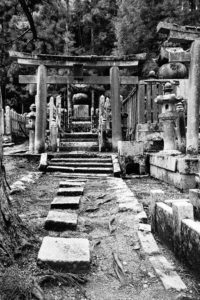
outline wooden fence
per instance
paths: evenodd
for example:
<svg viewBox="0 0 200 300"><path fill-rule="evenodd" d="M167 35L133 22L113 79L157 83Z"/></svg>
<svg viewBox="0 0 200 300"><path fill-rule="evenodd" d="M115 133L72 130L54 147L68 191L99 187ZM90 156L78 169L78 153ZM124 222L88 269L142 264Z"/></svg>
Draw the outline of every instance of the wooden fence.
<svg viewBox="0 0 200 300"><path fill-rule="evenodd" d="M26 114L23 115L19 114L8 106L6 106L5 111L3 110L4 119L2 119L2 125L1 123L2 128L2 132L4 136L5 136L11 141L13 137L27 137L28 135L28 129L26 128L27 120Z"/></svg>
<svg viewBox="0 0 200 300"><path fill-rule="evenodd" d="M160 112L160 108L154 101L157 95L162 94L162 83L157 83L141 82L132 92L127 98L123 100L122 105L122 112L128 114L127 121L126 120L127 139L134 139L135 136L136 126L139 123L154 123L158 121L158 116Z"/></svg>
<svg viewBox="0 0 200 300"><path fill-rule="evenodd" d="M136 86L128 97L122 101L122 113L127 113L128 115L126 122L126 139L134 140L135 136L136 128L137 124L154 123L158 122L158 116L161 111L161 106L156 104L154 100L157 96L163 94L163 87L167 80L165 80L158 82L148 80L144 81L140 81L138 86ZM181 96L188 101L189 83L188 79L183 80L179 80L179 85L174 86L174 92L177 96Z"/></svg>

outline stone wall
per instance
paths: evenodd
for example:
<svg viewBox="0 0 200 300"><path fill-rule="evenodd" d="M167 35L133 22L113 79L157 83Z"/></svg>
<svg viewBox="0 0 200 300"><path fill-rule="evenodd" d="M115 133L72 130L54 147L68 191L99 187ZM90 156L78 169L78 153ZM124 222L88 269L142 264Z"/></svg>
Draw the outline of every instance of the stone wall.
<svg viewBox="0 0 200 300"><path fill-rule="evenodd" d="M164 202L156 202L156 207L154 211L154 216L151 218L156 220L156 233L162 241L168 245L175 253L178 257L186 262L193 269L199 271L200 265L200 222L196 218L194 221L194 206L191 204L189 199L176 199L174 200L166 200L164 204Z"/></svg>

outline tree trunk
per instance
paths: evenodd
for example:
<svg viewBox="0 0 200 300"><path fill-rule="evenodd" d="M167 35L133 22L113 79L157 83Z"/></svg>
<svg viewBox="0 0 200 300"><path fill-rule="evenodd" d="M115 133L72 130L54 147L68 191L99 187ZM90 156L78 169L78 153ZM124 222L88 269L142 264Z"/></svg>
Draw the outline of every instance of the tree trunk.
<svg viewBox="0 0 200 300"><path fill-rule="evenodd" d="M19 217L14 209L10 200L8 191L8 187L5 175L5 169L3 165L3 141L2 128L0 125L0 265L4 264L11 264L14 260L16 250L18 249L30 235L30 233L26 227L24 226L22 221ZM2 124L1 120L2 120L3 116L2 109L2 100L1 87L0 90L0 124Z"/></svg>

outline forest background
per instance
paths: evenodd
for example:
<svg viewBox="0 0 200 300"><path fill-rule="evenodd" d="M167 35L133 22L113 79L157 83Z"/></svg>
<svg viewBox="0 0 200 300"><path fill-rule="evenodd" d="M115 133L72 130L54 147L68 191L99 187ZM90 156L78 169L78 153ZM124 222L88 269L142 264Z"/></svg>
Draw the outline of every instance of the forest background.
<svg viewBox="0 0 200 300"><path fill-rule="evenodd" d="M143 52L147 53L149 63L143 71L148 73L149 69L156 68L152 62L158 55L160 47L166 37L156 34L156 27L159 22L164 20L182 25L192 25L196 26L200 25L200 3L196 0L33 0L0 0L0 82L3 98L3 105L9 105L19 112L28 111L30 104L34 102L34 85L26 86L18 85L18 75L36 73L33 68L28 70L19 66L9 58L8 51L11 50L39 54L43 53L47 54L64 55L115 55L119 56L130 55ZM61 92L65 92L65 88L61 88Z"/></svg>

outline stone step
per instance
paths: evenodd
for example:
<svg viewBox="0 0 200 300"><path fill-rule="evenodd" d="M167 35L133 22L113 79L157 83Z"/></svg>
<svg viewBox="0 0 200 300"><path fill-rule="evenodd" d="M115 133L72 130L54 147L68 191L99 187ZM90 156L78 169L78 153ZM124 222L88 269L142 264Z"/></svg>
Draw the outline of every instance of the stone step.
<svg viewBox="0 0 200 300"><path fill-rule="evenodd" d="M53 161L53 163L51 160L49 166L57 166L70 167L75 168L84 167L88 168L86 167L102 168L106 167L107 168L112 168L112 163L98 162L64 162L60 161L62 162L56 161L58 162Z"/></svg>
<svg viewBox="0 0 200 300"><path fill-rule="evenodd" d="M70 181L62 181L59 183L59 187L63 187L61 188L66 187L78 187L86 185L85 184L85 182L81 182L75 181L74 182Z"/></svg>
<svg viewBox="0 0 200 300"><path fill-rule="evenodd" d="M73 212L70 212L66 210L61 210L53 209L55 210L50 210L46 219L45 224L45 229L51 231L59 231L72 230L76 230L78 217L77 213Z"/></svg>
<svg viewBox="0 0 200 300"><path fill-rule="evenodd" d="M73 141L73 143L77 142L86 143L96 143L96 144L98 143L98 139L94 138L80 138L76 139L78 138L74 138L68 137L70 138L61 138L61 143L70 143L68 142L72 143Z"/></svg>
<svg viewBox="0 0 200 300"><path fill-rule="evenodd" d="M89 243L88 239L78 238L64 238L48 237L44 237L41 247L38 254L38 263L42 265L42 264L46 264L56 270L61 271L72 273L87 272L90 266L90 254Z"/></svg>
<svg viewBox="0 0 200 300"><path fill-rule="evenodd" d="M84 187L70 187L66 188L59 188L57 194L59 196L79 196L83 195L83 193Z"/></svg>
<svg viewBox="0 0 200 300"><path fill-rule="evenodd" d="M95 158L91 157L93 158L88 157L90 158L85 157L87 158L64 158L60 157L62 158L55 158L51 159L51 162L71 162L69 163L74 162L79 162L84 163L88 162L97 163L97 162L104 163L112 163L112 161L110 157L106 158L101 158L99 157Z"/></svg>
<svg viewBox="0 0 200 300"><path fill-rule="evenodd" d="M57 173L53 175L55 176L54 177L64 178L73 179L73 177L76 181L78 179L80 180L81 178L88 179L100 178L105 177L109 177L113 175L111 174L106 173L108 174L101 173L99 174L94 173L96 174L90 173Z"/></svg>
<svg viewBox="0 0 200 300"><path fill-rule="evenodd" d="M61 134L62 139L63 138L72 139L98 139L98 135L97 133L85 132L79 132L75 133L65 133Z"/></svg>
<svg viewBox="0 0 200 300"><path fill-rule="evenodd" d="M54 158L75 158L94 158L107 158L111 159L111 155L106 153L92 152L78 151L74 150L76 151L66 152L61 152L63 153L58 152L53 154L53 156L50 156L49 154L50 159L51 157Z"/></svg>
<svg viewBox="0 0 200 300"><path fill-rule="evenodd" d="M86 167L77 167L71 168L73 167L55 166L48 166L47 169L47 171L52 172L58 172L75 173L95 173L93 174L102 173L110 174L114 171L113 170L112 168L104 168Z"/></svg>
<svg viewBox="0 0 200 300"><path fill-rule="evenodd" d="M81 196L56 196L51 204L51 209L78 209L79 207Z"/></svg>

